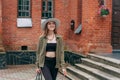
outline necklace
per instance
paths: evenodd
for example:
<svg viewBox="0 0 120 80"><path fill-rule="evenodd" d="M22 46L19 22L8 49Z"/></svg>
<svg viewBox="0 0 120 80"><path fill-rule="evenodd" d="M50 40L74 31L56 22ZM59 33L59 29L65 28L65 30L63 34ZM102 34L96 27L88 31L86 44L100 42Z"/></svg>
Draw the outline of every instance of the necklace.
<svg viewBox="0 0 120 80"><path fill-rule="evenodd" d="M54 39L54 34L53 37L51 39L47 37L48 40L51 41Z"/></svg>

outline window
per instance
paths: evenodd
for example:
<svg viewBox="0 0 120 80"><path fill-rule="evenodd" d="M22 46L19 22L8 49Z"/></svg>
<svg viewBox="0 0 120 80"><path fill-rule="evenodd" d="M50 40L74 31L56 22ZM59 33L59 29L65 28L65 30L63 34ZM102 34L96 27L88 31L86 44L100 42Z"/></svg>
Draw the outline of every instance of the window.
<svg viewBox="0 0 120 80"><path fill-rule="evenodd" d="M30 18L31 17L30 14L31 16L30 11L30 6L31 0L18 0L18 17L21 18Z"/></svg>
<svg viewBox="0 0 120 80"><path fill-rule="evenodd" d="M28 46L21 46L21 50L28 50Z"/></svg>
<svg viewBox="0 0 120 80"><path fill-rule="evenodd" d="M42 3L42 17L43 19L52 18L53 16L53 0L43 0Z"/></svg>

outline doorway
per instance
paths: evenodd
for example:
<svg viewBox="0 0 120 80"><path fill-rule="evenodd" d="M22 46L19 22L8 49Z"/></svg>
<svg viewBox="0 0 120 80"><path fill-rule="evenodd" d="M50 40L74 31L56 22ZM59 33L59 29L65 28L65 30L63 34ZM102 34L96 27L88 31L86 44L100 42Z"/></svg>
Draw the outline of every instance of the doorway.
<svg viewBox="0 0 120 80"><path fill-rule="evenodd" d="M112 39L111 43L113 48L113 50L120 50L120 0L112 0L113 2L112 1L113 5L113 6L112 10L113 8L112 17Z"/></svg>

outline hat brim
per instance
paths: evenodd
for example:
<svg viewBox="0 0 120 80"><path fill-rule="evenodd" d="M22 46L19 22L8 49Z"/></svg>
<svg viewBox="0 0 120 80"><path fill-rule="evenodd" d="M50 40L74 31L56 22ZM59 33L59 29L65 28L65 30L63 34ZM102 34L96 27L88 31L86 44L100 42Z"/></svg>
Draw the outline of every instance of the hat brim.
<svg viewBox="0 0 120 80"><path fill-rule="evenodd" d="M50 18L46 20L41 24L42 31L43 30L45 30L45 27L48 22L55 22L56 24L57 29L60 25L60 20L56 18Z"/></svg>

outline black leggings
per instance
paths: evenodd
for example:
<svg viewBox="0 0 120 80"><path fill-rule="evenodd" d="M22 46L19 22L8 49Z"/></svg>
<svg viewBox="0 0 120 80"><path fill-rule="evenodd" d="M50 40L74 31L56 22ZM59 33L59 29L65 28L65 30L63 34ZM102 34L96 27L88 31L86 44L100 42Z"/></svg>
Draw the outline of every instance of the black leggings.
<svg viewBox="0 0 120 80"><path fill-rule="evenodd" d="M56 80L57 75L58 71L58 68L55 68L56 62L56 58L45 57L45 60L44 67L41 68L43 75L45 79L46 80Z"/></svg>

